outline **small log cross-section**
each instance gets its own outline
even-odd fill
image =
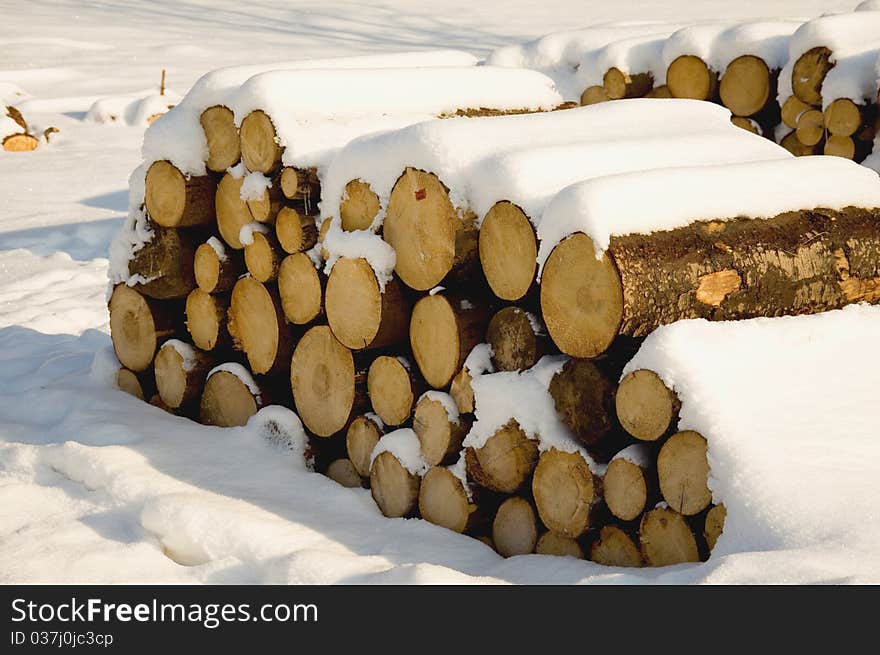
[[[663,382],[655,372],[645,369],[640,369],[630,373],[621,380],[617,390],[615,402],[617,417],[622,427],[632,436],[643,441],[656,441],[666,434],[677,423],[680,403],[677,397]]]
[[[505,493],[513,493],[523,486],[534,469],[538,459],[538,447],[536,442],[528,438],[516,421],[512,420],[497,431],[479,448],[468,447],[465,451],[467,474],[478,484],[490,490]]]
[[[531,221],[519,207],[507,201],[502,201],[497,203],[489,210],[481,223],[478,242],[480,263],[488,283],[495,295],[504,301],[515,302],[525,297],[535,282],[537,265],[537,238]]]
[[[402,285],[394,278],[388,280],[383,291],[371,266],[364,258],[341,258],[334,265],[328,277],[326,286],[325,305],[328,322],[336,337],[343,345],[354,350],[386,347],[406,340],[410,314],[410,305],[403,292]]]
[[[152,163],[146,174],[145,201],[148,214],[153,221],[162,227],[185,227],[211,224],[215,217],[215,209],[214,205],[215,187],[213,178],[209,176],[196,176],[186,177],[179,169],[169,162],[163,160]]]
[[[219,232],[225,243],[235,250],[241,250],[246,246],[240,239],[241,228],[255,221],[246,201],[242,199],[240,193],[244,178],[236,178],[230,173],[226,173],[220,181],[217,187],[215,199],[217,227]]]
[[[654,81],[652,73],[626,73],[615,66],[607,70],[603,77],[603,86],[609,98],[613,100],[642,97],[653,88]]]
[[[456,373],[461,369],[467,356],[475,345],[481,342],[485,329],[487,317],[487,309],[485,305],[456,294],[444,292],[422,297],[414,306],[410,325],[410,342],[414,357],[424,378],[429,385],[437,389],[447,387]]]
[[[341,485],[348,488],[358,488],[362,487],[362,480],[360,476],[349,459],[345,458],[340,458],[331,462],[327,469],[326,474],[329,478]]]
[[[217,348],[225,348],[231,344],[231,338],[227,328],[229,301],[229,295],[212,295],[199,288],[192,291],[187,298],[185,310],[187,328],[194,344],[203,351],[211,351]]]
[[[240,252],[225,250],[217,239],[216,245],[221,249],[220,253],[212,243],[203,243],[196,249],[193,266],[196,283],[201,290],[209,294],[222,292],[230,290],[243,272],[243,265]]]
[[[307,254],[300,252],[286,257],[281,263],[278,274],[277,286],[284,315],[289,322],[295,325],[306,325],[324,314],[324,287],[322,275],[316,268]]]
[[[7,152],[30,152],[36,150],[39,145],[39,140],[35,137],[29,134],[21,133],[16,133],[3,138],[1,143],[3,150]]]
[[[577,559],[584,559],[584,552],[579,543],[573,539],[559,535],[551,531],[546,531],[538,540],[536,547],[536,553],[544,555],[573,557]]]
[[[643,567],[643,559],[637,541],[626,531],[619,526],[607,525],[600,530],[598,538],[592,543],[589,560],[605,566],[628,567]]]
[[[461,217],[451,202],[448,191],[436,175],[408,167],[392,188],[383,225],[383,237],[397,252],[395,271],[404,283],[415,290],[426,291],[438,285],[451,274],[459,274],[469,271],[477,258],[478,235],[472,213]]]
[[[352,352],[335,339],[328,325],[321,325],[310,328],[301,338],[294,351],[291,363],[290,375],[293,397],[297,412],[308,429],[319,437],[328,437],[347,428],[353,417],[363,412],[368,403],[365,387],[365,373],[356,369]]]
[[[383,433],[378,424],[366,416],[359,416],[352,421],[346,432],[346,448],[349,459],[360,476],[366,478],[370,477],[370,461],[372,452]]]
[[[492,525],[492,540],[498,553],[505,557],[509,557],[533,553],[537,544],[538,534],[535,512],[531,504],[526,499],[514,496],[503,502],[497,512]]]
[[[377,194],[371,189],[370,185],[362,180],[351,180],[346,184],[339,207],[339,214],[343,231],[368,230],[380,209],[380,202]]]
[[[730,220],[697,222],[685,227],[643,235],[612,236],[608,250],[597,260],[592,239],[580,232],[557,244],[545,264],[541,286],[541,304],[544,321],[554,342],[565,353],[575,357],[595,357],[606,350],[618,334],[641,337],[662,325],[685,319],[736,320],[755,317],[818,313],[861,301],[880,302],[880,222],[877,211],[849,207],[840,211],[820,209],[788,212],[766,219],[739,218]]]
[[[196,285],[193,267],[195,249],[192,238],[186,231],[152,225],[153,237],[134,253],[128,264],[129,275],[139,275],[144,281],[136,285],[139,292],[152,298],[163,299],[185,298]]]
[[[153,373],[150,369],[140,373],[136,373],[126,368],[122,367],[117,371],[116,384],[119,389],[143,401],[147,400],[153,396],[155,392],[155,385]]]
[[[461,480],[445,467],[433,466],[422,479],[419,495],[419,508],[422,518],[432,523],[460,533],[466,532],[470,527],[477,511],[477,506],[470,500]]]
[[[824,115],[819,109],[811,109],[802,113],[798,119],[796,134],[799,141],[806,146],[813,146],[819,144],[825,136]]]
[[[805,103],[794,95],[790,95],[781,106],[781,118],[784,124],[793,130],[797,128],[799,116],[803,113],[813,107]]]
[[[620,457],[612,460],[608,466],[603,479],[604,499],[609,510],[612,514],[623,521],[633,521],[641,515],[650,501],[655,500],[657,486],[653,469],[625,458]],[[647,446],[637,446],[642,449]]]
[[[719,504],[712,507],[705,516],[704,537],[710,553],[714,549],[718,539],[723,532],[725,522],[727,513],[726,508],[723,504]]]
[[[318,178],[316,169],[302,169],[290,167],[285,167],[282,171],[280,177],[280,187],[283,194],[288,200],[302,200],[309,204],[313,202],[316,204],[320,198],[320,182]]]
[[[467,368],[463,367],[454,377],[450,385],[449,393],[455,402],[458,409],[461,414],[473,413],[475,408],[475,402],[473,390],[471,384],[472,378]]]
[[[579,538],[591,525],[591,519],[596,508],[601,503],[602,491],[601,480],[593,474],[583,456],[578,453],[569,453],[551,449],[542,453],[536,466],[532,483],[532,490],[540,518],[544,525],[553,532],[571,538]]]
[[[795,96],[805,103],[814,106],[822,105],[821,87],[827,73],[834,67],[830,60],[832,53],[827,47],[815,47],[800,55],[793,65],[791,79],[791,88]]]
[[[409,516],[413,514],[418,505],[420,484],[421,480],[419,476],[411,473],[403,466],[391,452],[386,451],[379,454],[374,460],[371,468],[370,483],[370,488],[372,496],[383,515],[390,518],[396,518]]]
[[[549,349],[549,338],[541,332],[536,319],[520,308],[511,306],[502,309],[493,316],[488,325],[485,340],[490,344],[493,354],[492,361],[498,371],[520,371],[533,367]]]
[[[223,105],[215,105],[203,111],[200,117],[200,122],[206,138],[208,147],[208,157],[205,163],[209,170],[220,173],[237,164],[241,155],[238,129],[235,124],[233,111]]]
[[[664,566],[699,561],[698,545],[692,530],[682,515],[671,509],[657,508],[644,514],[641,521],[639,531],[640,551],[647,566]]]
[[[752,55],[743,55],[730,62],[720,81],[720,97],[722,102],[735,116],[746,117],[756,114],[762,110],[770,99],[774,84],[773,74],[763,59]]]
[[[192,357],[188,362],[171,342],[166,342],[159,350],[155,359],[155,379],[158,392],[163,402],[172,409],[177,409],[189,405],[199,398],[203,388],[207,374],[214,362],[208,353],[192,348]]]
[[[599,85],[595,85],[586,88],[581,94],[580,101],[581,106],[588,106],[590,105],[608,101],[611,99],[603,86]]]
[[[570,428],[576,437],[587,446],[595,446],[610,436],[617,428],[615,416],[615,398],[616,384],[594,363],[588,360],[570,359],[552,379],[549,386],[549,392],[553,399],[557,413],[561,421]]]
[[[669,438],[661,449],[657,459],[657,468],[661,493],[671,509],[687,516],[695,515],[708,507],[712,499],[712,494],[708,487],[708,478],[709,470],[706,439],[695,431],[682,431]]]
[[[314,217],[300,213],[296,209],[289,207],[283,207],[278,212],[275,223],[276,237],[282,249],[286,252],[291,254],[309,250],[316,244],[318,233]]]
[[[251,243],[247,244],[244,249],[244,257],[247,270],[257,282],[268,283],[276,280],[281,261],[283,257],[283,253],[275,237],[272,233],[253,230]]]
[[[262,393],[255,395],[251,390],[239,377],[228,371],[221,370],[215,372],[207,378],[202,395],[200,405],[200,420],[203,424],[224,427],[243,426],[263,405],[265,400]]]
[[[413,423],[413,429],[419,439],[421,446],[421,453],[427,464],[434,466],[444,463],[451,463],[459,454],[462,442],[471,427],[471,420],[461,416],[454,420],[450,418],[443,403],[428,396],[422,396],[416,405]]]
[[[408,362],[397,357],[387,356],[380,356],[373,361],[368,372],[367,387],[373,410],[386,425],[399,426],[408,421],[412,414],[415,403],[423,389],[424,385],[409,368]]]
[[[675,59],[670,65],[667,71],[667,85],[673,97],[678,98],[687,98],[699,100],[711,100],[716,97],[718,89],[718,76],[716,72],[711,70],[701,58],[693,55],[682,55]]]
[[[116,355],[123,366],[137,373],[144,371],[150,366],[157,348],[161,342],[175,334],[178,322],[175,314],[178,306],[165,302],[148,299],[130,287],[120,284],[113,289],[109,304],[111,338]]]
[[[272,374],[285,372],[289,365],[293,342],[293,335],[285,320],[277,292],[250,277],[242,277],[236,284],[232,292],[228,316],[228,329],[237,349],[245,353],[252,372],[258,374]]]
[[[276,140],[276,130],[269,116],[261,110],[256,110],[247,115],[242,121],[239,132],[241,145],[241,156],[242,160],[249,171],[271,174],[277,171],[281,164],[282,150]]]

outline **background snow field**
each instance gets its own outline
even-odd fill
[[[604,23],[629,23],[629,35],[649,43],[678,23],[768,17],[796,20],[854,8],[856,0],[770,0],[760,3],[731,3],[724,0],[615,2],[459,0],[344,2],[173,0],[39,1],[18,4],[0,0],[0,102],[18,105],[37,134],[52,125],[61,131],[34,153],[0,153],[0,582],[188,583],[578,583],[880,582],[880,493],[880,440],[867,452],[863,447],[880,422],[876,400],[880,351],[865,346],[880,333],[880,310],[858,307],[820,317],[749,322],[736,328],[694,321],[664,328],[649,339],[638,363],[655,369],[683,396],[683,424],[719,438],[710,449],[714,489],[728,498],[729,526],[709,562],[656,569],[613,569],[569,558],[528,555],[504,560],[483,543],[419,520],[384,519],[366,490],[349,490],[303,468],[303,429],[292,412],[268,407],[243,428],[213,429],[169,414],[114,389],[116,362],[110,343],[106,301],[109,243],[128,211],[128,175],[140,164],[146,117],[162,104],[157,92],[164,67],[169,102],[175,102],[207,71],[223,66],[420,50],[455,49],[483,58],[493,50],[559,30]],[[796,348],[823,345],[809,366],[798,360]],[[802,413],[797,423],[775,411],[780,404]],[[659,28],[632,30],[632,21],[663,23]],[[688,406],[717,409],[711,417]]]

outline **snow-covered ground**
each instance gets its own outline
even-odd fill
[[[848,569],[844,550],[833,557],[787,552],[772,567],[763,552],[726,554],[701,565],[682,565],[662,570],[621,572],[566,558],[527,556],[504,560],[480,542],[422,522],[383,519],[366,491],[352,491],[302,469],[294,455],[271,441],[259,426],[225,430],[204,427],[166,414],[112,388],[106,293],[108,243],[127,209],[127,178],[139,161],[144,124],[94,122],[86,115],[97,99],[155,95],[164,67],[170,97],[179,97],[207,70],[227,65],[441,47],[463,49],[482,57],[495,48],[557,30],[610,21],[665,21],[809,16],[853,8],[855,0],[771,0],[761,3],[730,3],[725,0],[645,0],[635,3],[548,0],[544,2],[384,1],[367,4],[331,0],[323,2],[194,0],[76,2],[72,0],[33,1],[5,11],[0,38],[0,101],[17,104],[38,134],[49,125],[61,129],[49,145],[29,154],[0,155],[0,582],[529,582],[533,583],[632,582],[827,581],[876,576],[877,565]],[[104,107],[126,104],[112,99]]]

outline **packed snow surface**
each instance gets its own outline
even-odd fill
[[[399,130],[365,136],[349,143],[334,159],[322,179],[322,216],[337,216],[345,185],[351,180],[360,179],[370,184],[384,211],[394,184],[407,166],[435,173],[449,190],[454,207],[471,209],[482,215],[498,200],[505,199],[496,187],[487,187],[484,180],[472,178],[472,168],[487,157],[529,148],[559,146],[610,139],[613,135],[645,138],[705,131],[732,131],[729,111],[717,105],[693,100],[632,99],[533,115],[500,116],[475,120],[435,120],[412,125]],[[753,146],[772,150],[774,145]]]
[[[850,206],[869,208],[880,208],[880,180],[874,172],[851,161],[836,157],[813,156],[747,163],[712,166],[662,169],[597,178],[569,186],[558,194],[548,206],[538,226],[540,245],[538,259],[541,267],[557,243],[574,233],[583,232],[593,240],[598,256],[609,247],[613,235],[644,234],[683,227],[695,221],[732,219],[737,217],[768,218],[784,212],[819,208],[840,209]]]
[[[802,579],[804,574],[826,581],[878,580],[880,564],[874,554],[880,537],[880,494],[876,493],[880,464],[880,442],[877,438],[880,409],[875,397],[880,381],[880,350],[864,347],[880,334],[880,308],[861,305],[817,315],[729,322],[685,321],[662,327],[649,336],[624,372],[647,368],[656,372],[682,401],[679,429],[697,431],[707,438],[713,500],[727,506],[726,525],[711,558],[743,565],[760,550],[765,569],[748,577],[755,582],[765,575]]]
[[[649,570],[612,569],[573,559],[532,555],[505,560],[478,541],[421,521],[382,518],[367,490],[345,488],[305,469],[301,453],[305,437],[293,411],[276,407],[263,408],[246,427],[221,429],[174,417],[113,388],[117,364],[110,345],[106,299],[109,242],[129,210],[129,173],[142,162],[143,125],[93,123],[84,118],[97,99],[138,94],[157,87],[163,67],[170,87],[182,93],[210,69],[246,64],[273,71],[279,60],[373,54],[427,47],[465,49],[480,57],[501,46],[532,40],[538,35],[604,21],[692,21],[808,15],[852,9],[856,0],[768,0],[762,3],[731,3],[727,0],[650,3],[594,2],[585,13],[583,3],[563,0],[521,4],[451,0],[381,0],[368,6],[328,0],[318,10],[298,0],[264,2],[243,12],[241,2],[214,0],[207,12],[204,3],[178,0],[81,2],[76,0],[32,0],[25,11],[5,12],[0,98],[21,108],[34,134],[52,125],[62,130],[34,153],[0,153],[0,459],[0,580],[4,583],[506,583],[880,582],[876,549],[853,550],[843,535],[819,546],[766,551],[760,542],[725,546],[726,533],[710,562]],[[842,479],[841,500],[851,471],[880,478],[867,449],[840,466],[827,440],[847,437],[851,419],[826,402],[828,421],[839,417],[823,444],[789,449],[801,462],[808,454]],[[864,346],[840,362],[846,371],[861,361],[879,370]],[[143,201],[143,169],[131,179],[135,207]],[[827,518],[813,511],[803,525],[823,531]],[[856,539],[878,539],[869,515]],[[748,466],[777,465],[758,449]],[[731,343],[706,347],[709,359],[725,354]],[[488,366],[488,346],[468,364],[473,374],[478,359]],[[831,398],[843,387],[864,391],[844,381],[827,387]],[[769,378],[770,366],[760,362],[750,367]],[[803,480],[788,498],[798,507]],[[148,130],[154,137],[165,116]]]

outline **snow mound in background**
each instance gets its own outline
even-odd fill
[[[774,563],[785,563],[782,569],[797,579],[798,571],[824,560],[829,570],[847,560],[847,579],[877,579],[880,569],[873,553],[880,538],[880,494],[876,493],[880,470],[880,406],[875,399],[880,383],[880,349],[868,347],[880,332],[880,308],[861,305],[817,315],[731,322],[684,321],[660,328],[648,337],[623,374],[645,368],[655,371],[682,401],[679,430],[696,430],[708,439],[713,498],[727,507],[727,524],[711,559],[733,560],[732,554],[772,551],[766,574],[774,578]],[[800,560],[799,548],[816,554],[812,560]]]
[[[135,95],[102,98],[94,102],[86,114],[86,120],[97,123],[119,123],[131,126],[146,126],[157,120],[175,106],[181,100],[179,95],[166,91],[165,95],[154,93],[145,96]]]

